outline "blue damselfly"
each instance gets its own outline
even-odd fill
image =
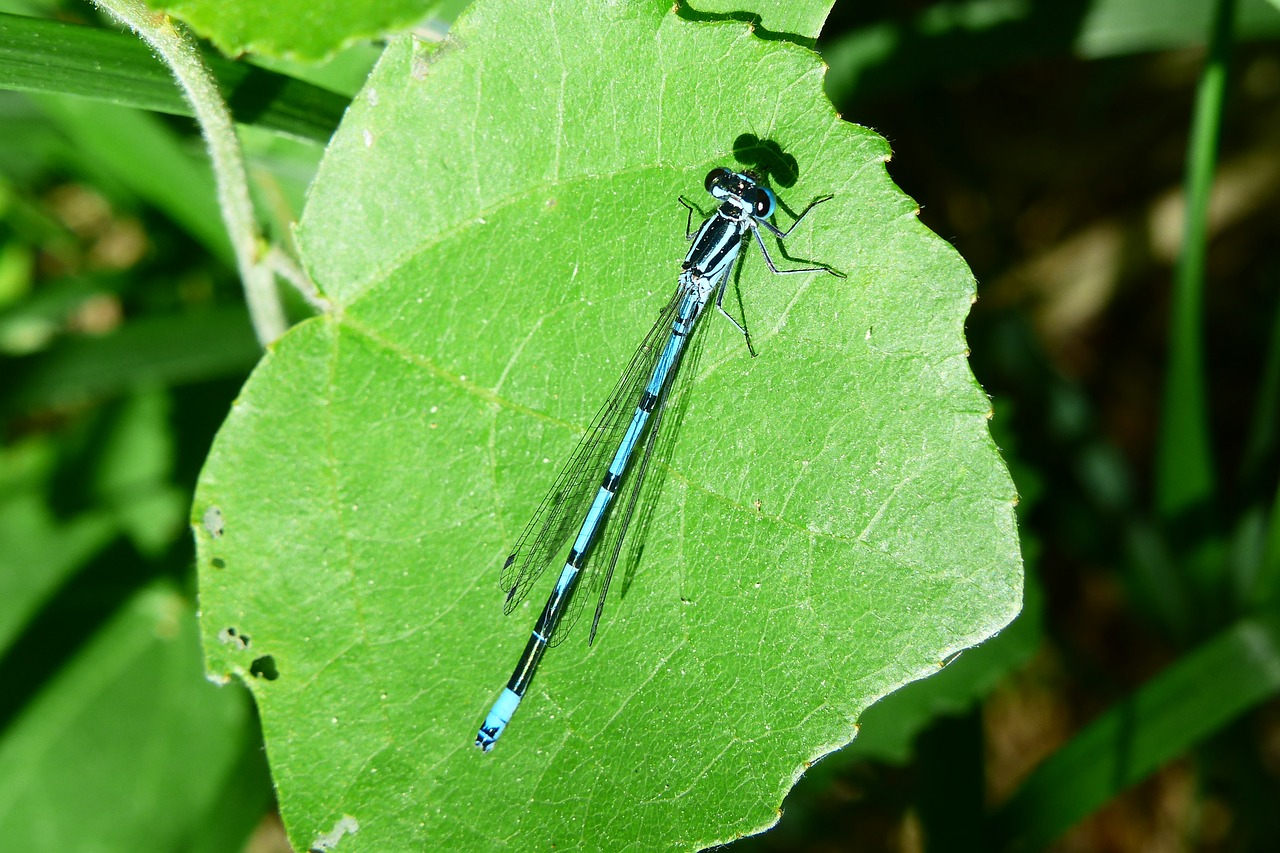
[[[716,168],[707,175],[704,188],[721,204],[695,232],[691,230],[694,205],[681,198],[688,212],[685,236],[693,242],[683,262],[676,292],[634,355],[615,388],[529,522],[503,566],[502,585],[506,592],[506,612],[511,612],[563,547],[578,520],[582,519],[563,568],[508,683],[481,726],[474,744],[489,751],[517,709],[547,648],[563,638],[581,611],[581,597],[575,606],[574,594],[588,570],[600,586],[589,642],[594,640],[606,595],[652,454],[671,387],[695,324],[714,294],[716,308],[750,341],[746,328],[722,308],[726,288],[747,231],[753,232],[769,268],[775,274],[823,272],[843,276],[827,267],[779,269],[771,259],[760,232],[760,227],[784,240],[813,207],[833,197],[828,195],[812,201],[785,232],[769,222],[777,205],[775,195],[752,173]],[[645,444],[630,480],[626,511],[615,528],[613,547],[593,556],[593,546],[607,518],[613,498],[631,467],[642,437]],[[606,467],[605,457],[614,448]]]

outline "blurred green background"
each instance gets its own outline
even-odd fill
[[[1018,486],[1028,589],[1026,612],[999,638],[871,709],[855,745],[813,767],[786,803],[779,828],[731,846],[743,850],[1280,850],[1280,511],[1277,507],[1280,359],[1280,9],[1270,2],[838,2],[816,47],[830,65],[827,88],[840,113],[887,136],[896,152],[889,172],[921,206],[921,219],[963,253],[980,284],[968,331],[974,371],[995,402],[994,432]],[[219,216],[203,144],[159,64],[84,3],[3,0],[0,21],[0,540],[0,836],[4,850],[285,850],[252,706],[241,687],[204,680],[193,617],[196,603],[187,515],[195,479],[212,438],[259,353]],[[261,220],[285,244],[327,137],[378,51],[363,43],[318,68],[275,62],[271,67],[325,87],[289,90],[283,77],[226,62],[214,70],[239,84],[234,98]],[[85,76],[31,67],[29,55],[61,34],[11,14],[102,28],[69,43],[65,69],[97,50],[156,69],[156,84],[135,73],[118,98],[153,109],[126,108],[81,91]],[[1196,173],[1213,174],[1212,193],[1184,192]],[[285,306],[295,320],[309,311],[297,298]]]

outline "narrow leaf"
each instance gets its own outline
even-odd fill
[[[175,115],[191,116],[191,109],[170,74],[142,42],[131,34],[0,13],[0,88],[22,91],[69,94]],[[204,55],[236,120],[305,139],[322,142],[328,139],[347,105],[346,99],[325,89],[242,62],[233,62],[214,54]]]
[[[1038,768],[999,813],[998,821],[1003,837],[1030,851],[1042,849],[1070,826],[1260,702],[1280,692],[1280,616],[1270,615],[1246,618],[1175,663],[1125,701],[1103,715]]]
[[[92,850],[107,853],[175,849],[192,834],[192,822],[215,804],[228,775],[238,764],[249,729],[249,707],[237,689],[219,689],[202,678],[197,662],[197,640],[193,609],[172,591],[156,586],[136,596],[77,656],[7,728],[0,742],[0,834],[12,850]]]

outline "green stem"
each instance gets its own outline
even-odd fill
[[[293,256],[279,247],[274,245],[267,250],[263,260],[274,274],[291,283],[313,309],[322,313],[329,311],[332,306],[328,299],[323,296]]]
[[[1207,62],[1199,84],[1189,148],[1186,181],[1186,214],[1183,245],[1175,272],[1169,344],[1170,348],[1156,469],[1156,499],[1158,511],[1167,520],[1173,520],[1192,508],[1206,506],[1212,499],[1215,479],[1212,462],[1204,368],[1202,329],[1208,206],[1215,168],[1233,33],[1235,0],[1217,0]]]
[[[229,109],[219,93],[216,83],[191,39],[165,15],[155,12],[139,0],[93,0],[97,4],[134,31],[156,51],[172,72],[190,102],[209,149],[217,184],[218,201],[232,244],[257,340],[264,346],[279,337],[287,327],[270,265],[261,262],[260,247],[265,245],[256,221],[249,192],[246,168]]]

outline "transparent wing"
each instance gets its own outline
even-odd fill
[[[629,579],[639,559],[647,530],[665,478],[660,475],[651,481],[647,479],[653,463],[669,460],[688,400],[688,395],[674,393],[678,385],[682,387],[695,375],[704,336],[697,331],[702,325],[699,318],[688,343],[670,374],[650,423],[643,447],[623,481],[620,497],[625,494],[625,502],[612,513],[613,517],[601,534],[601,540],[593,551],[584,567],[583,589],[579,591],[557,630],[557,636],[565,636],[581,613],[586,602],[594,600],[596,604],[588,643],[593,642],[604,608],[605,600],[629,534],[632,545],[623,564],[625,579]]]
[[[632,357],[605,403],[595,416],[584,435],[559,473],[554,484],[535,511],[502,567],[501,586],[506,592],[505,612],[510,613],[523,599],[548,566],[555,560],[584,519],[587,509],[598,490],[609,462],[620,443],[671,329],[682,291],[678,288]]]

